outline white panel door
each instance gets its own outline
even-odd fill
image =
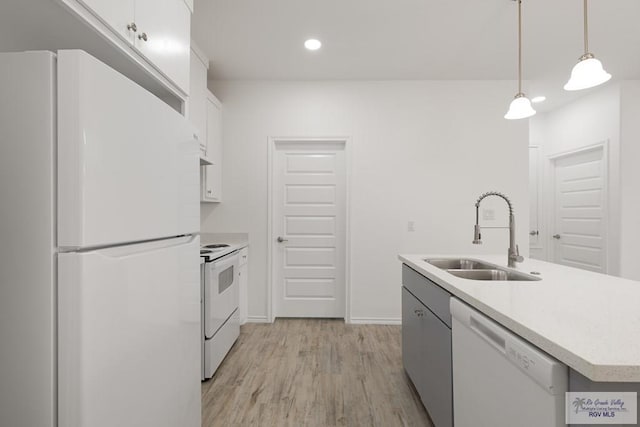
[[[599,148],[562,157],[554,161],[554,225],[552,238],[555,262],[570,266],[603,273],[607,272],[606,257],[606,223],[605,208],[607,199],[603,150]]]
[[[83,51],[58,51],[58,246],[72,248],[102,246],[199,232],[199,147],[193,136],[193,128],[184,117],[144,89]]]
[[[312,142],[285,142],[276,144],[273,162],[272,212],[273,248],[273,279],[276,317],[314,317],[343,318],[345,314],[346,181],[344,144]]]
[[[200,427],[201,409],[200,382],[201,350],[200,333],[200,296],[199,237],[179,238],[79,253],[60,253],[58,264],[58,381],[59,425],[67,427]]]

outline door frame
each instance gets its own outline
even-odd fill
[[[351,195],[351,137],[332,137],[268,137],[268,210],[267,237],[268,241],[267,254],[267,269],[268,273],[267,284],[267,321],[272,324],[275,320],[274,279],[275,270],[273,265],[274,259],[273,253],[275,236],[273,230],[274,208],[273,200],[274,166],[275,152],[279,143],[287,144],[296,143],[304,144],[309,143],[327,143],[340,144],[344,146],[345,160],[345,190],[346,194],[345,201],[345,282],[344,286],[345,296],[345,323],[351,323],[351,252],[350,231],[351,205],[350,201]]]
[[[611,274],[611,265],[610,261],[613,247],[610,237],[612,233],[610,231],[610,217],[611,191],[609,183],[609,140],[605,140],[594,144],[588,145],[574,149],[553,154],[547,156],[548,161],[547,163],[548,171],[547,176],[549,192],[546,197],[551,213],[546,215],[545,226],[546,224],[546,237],[545,241],[548,247],[547,256],[547,261],[555,263],[556,248],[551,233],[555,232],[556,210],[556,182],[555,178],[556,166],[556,161],[566,158],[573,155],[581,154],[600,150],[602,154],[603,172],[602,170],[603,186],[606,192],[603,202],[603,218],[604,224],[603,231],[606,242],[605,247],[606,252],[605,261],[605,274]]]
[[[542,176],[543,176],[542,169],[542,149],[540,145],[529,145],[528,148],[530,157],[532,149],[535,149],[536,161],[536,169],[535,173],[536,185],[536,205],[537,224],[538,238],[536,246],[529,244],[529,249],[539,249],[544,253],[545,248],[544,247],[543,241],[540,236],[544,231],[544,226],[543,191],[544,190]]]

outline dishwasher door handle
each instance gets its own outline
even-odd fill
[[[486,324],[472,315],[471,315],[469,319],[469,323],[471,330],[500,351],[506,354],[506,339],[497,332],[493,330],[490,326]]]

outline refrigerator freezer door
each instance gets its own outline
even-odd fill
[[[59,324],[58,374],[59,425],[67,427],[199,427],[201,414],[200,379],[200,310],[199,237],[191,236],[79,253],[59,254],[58,320]]]
[[[83,51],[58,51],[58,240],[59,247],[72,249],[101,246],[188,234],[199,231],[199,147],[193,136],[193,130],[184,117],[144,89]]]

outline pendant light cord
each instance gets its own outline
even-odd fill
[[[522,15],[521,10],[522,0],[518,0],[518,93],[521,94],[522,92]]]
[[[587,0],[584,0],[584,40],[585,54],[589,53],[588,44],[588,11]]]

